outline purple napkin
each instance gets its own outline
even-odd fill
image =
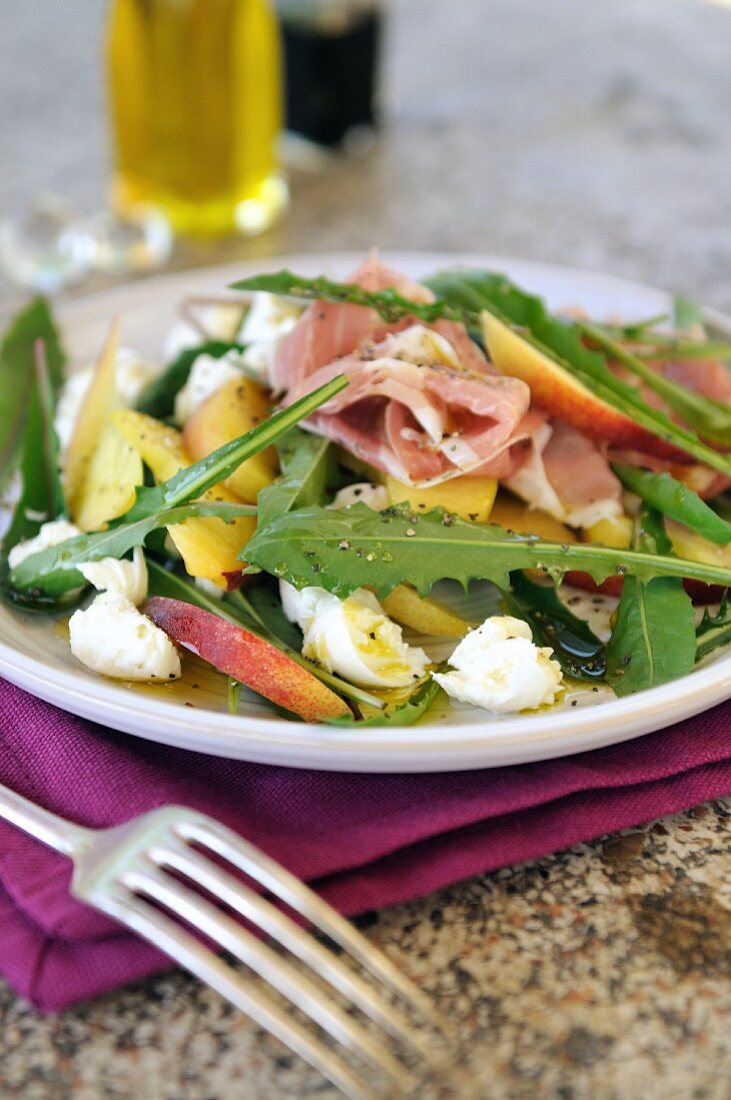
[[[480,872],[552,852],[583,840],[731,793],[731,702],[660,732],[615,746],[553,761],[472,772],[417,775],[354,775],[300,770],[230,761],[149,743],[73,717],[0,680],[0,781],[60,815],[94,828],[116,824],[146,810],[175,801],[214,815],[309,882],[343,913],[350,915],[415,897]],[[111,921],[69,897],[70,862],[9,825],[0,822],[0,974],[41,1010],[52,1011],[170,966],[168,959]]]

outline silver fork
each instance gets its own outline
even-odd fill
[[[335,1041],[383,1074],[384,1080],[405,1096],[417,1083],[406,1065],[388,1046],[338,1005],[335,991],[430,1066],[441,1061],[431,1030],[424,1034],[408,1019],[407,1008],[433,1029],[446,1035],[450,1028],[425,995],[347,921],[281,865],[214,819],[185,807],[171,806],[149,812],[117,827],[100,830],[85,828],[67,821],[0,785],[0,816],[74,861],[71,894],[124,924],[185,967],[312,1065],[349,1097],[364,1100],[380,1095],[332,1048],[192,934],[189,927],[251,969]],[[211,854],[233,866],[326,935],[401,1002],[398,1006],[276,906],[209,858]],[[214,903],[218,902],[259,928],[317,974],[324,984],[315,982]]]

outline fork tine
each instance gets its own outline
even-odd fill
[[[103,903],[104,910],[153,944],[216,991],[265,1030],[269,1032],[321,1073],[352,1100],[378,1100],[377,1094],[356,1077],[344,1061],[257,989],[246,985],[242,978],[211,951],[203,946],[173,920],[141,898],[120,890],[115,897],[106,896]]]
[[[410,1073],[397,1059],[334,1003],[324,997],[321,990],[263,942],[194,891],[151,865],[150,870],[129,869],[122,880],[127,887],[144,894],[163,905],[251,968],[344,1046],[388,1075],[400,1088],[409,1089],[414,1083]]]
[[[175,824],[174,829],[180,836],[210,849],[227,860],[303,916],[347,951],[366,969],[419,1011],[430,1023],[446,1035],[453,1033],[452,1025],[435,1007],[429,998],[382,953],[375,950],[368,940],[329,905],[281,865],[244,840],[231,830],[212,819],[201,815]]]
[[[443,1058],[424,1038],[405,1022],[400,1013],[375,993],[374,989],[338,960],[335,955],[278,908],[204,857],[177,837],[168,845],[152,854],[160,862],[187,876],[271,936],[385,1029],[395,1038],[411,1046],[430,1064],[439,1064]]]

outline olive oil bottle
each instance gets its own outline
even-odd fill
[[[165,214],[174,230],[183,235],[205,237],[237,232],[254,235],[274,223],[287,204],[287,189],[277,163],[277,141],[281,126],[281,83],[279,38],[275,17],[265,0],[113,0],[108,25],[108,69],[114,157],[112,205],[121,216],[135,215],[141,209],[153,207]]]

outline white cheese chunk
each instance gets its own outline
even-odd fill
[[[97,562],[82,563],[78,569],[90,583],[102,591],[87,609],[75,612],[69,623],[71,650],[75,657],[92,670],[113,678],[142,681],[167,681],[180,677],[181,667],[177,650],[167,635],[135,607],[146,599],[148,584],[148,576],[142,547],[136,546],[132,561],[108,557]]]
[[[34,538],[21,541],[9,551],[8,560],[11,570],[26,558],[81,534],[80,529],[63,517],[44,523]]]
[[[373,510],[380,511],[388,507],[390,502],[389,494],[385,486],[367,482],[351,484],[338,491],[329,507],[335,509],[343,508],[361,502],[365,504]]]
[[[170,362],[186,349],[198,346],[205,340],[218,340],[226,342],[235,340],[241,323],[242,313],[242,304],[233,300],[230,304],[224,302],[199,306],[189,303],[189,309],[194,310],[198,325],[192,324],[185,320],[178,320],[167,333],[163,348],[163,357],[166,362]]]
[[[295,327],[303,311],[303,306],[299,302],[266,292],[253,293],[251,304],[242,324],[238,339],[240,343],[247,345],[243,357],[245,365],[265,383],[269,381],[272,358],[280,340]]]
[[[366,589],[359,589],[343,600],[321,588],[307,587],[298,591],[285,582],[279,582],[283,608],[290,621],[297,622],[304,634],[303,655],[317,661],[329,671],[361,686],[392,688],[406,686],[421,678],[425,673],[429,658],[422,649],[409,646],[403,639],[401,627],[390,620],[374,595]]]
[[[448,661],[454,670],[446,673],[433,673],[434,678],[447,693],[455,699],[499,713],[509,713],[553,703],[559,691],[562,679],[561,667],[552,657],[553,650],[547,647],[537,647],[533,642],[530,627],[524,622],[509,616],[494,616],[472,631],[459,644]]]
[[[130,599],[118,591],[110,590],[99,594],[87,609],[76,611],[69,621],[71,651],[85,666],[101,674],[114,678],[137,681],[169,681],[180,677],[181,669],[179,656],[169,637],[138,610]]]
[[[192,367],[186,383],[178,392],[175,399],[174,418],[181,427],[205,401],[232,379],[241,379],[242,373],[236,362],[236,357],[228,354],[218,358],[204,354],[197,357]]]
[[[148,576],[144,554],[140,546],[135,546],[132,561],[107,557],[99,561],[79,564],[78,569],[82,574],[96,589],[114,591],[126,597],[135,605],[143,603],[147,596],[148,584]]]

